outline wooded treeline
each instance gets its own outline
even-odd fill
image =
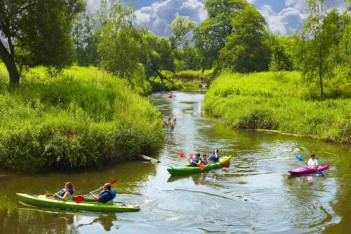
[[[345,0],[345,10],[327,9],[325,0],[306,0],[309,14],[304,23],[303,30],[292,35],[281,36],[272,34],[265,19],[255,6],[244,0],[205,0],[205,7],[208,13],[207,19],[197,25],[186,16],[177,16],[169,26],[169,37],[160,37],[137,25],[134,14],[135,10],[131,5],[127,5],[120,1],[110,1],[102,0],[99,10],[90,14],[85,11],[85,2],[81,0],[2,0],[0,6],[0,30],[1,34],[0,55],[8,70],[11,85],[19,85],[22,70],[32,66],[43,65],[47,67],[49,74],[53,76],[63,68],[74,63],[83,66],[95,65],[100,66],[112,74],[125,79],[140,93],[149,92],[151,82],[158,82],[166,86],[166,82],[172,82],[174,72],[185,70],[203,70],[213,69],[215,75],[225,71],[245,73],[261,71],[287,71],[296,70],[300,71],[316,97],[325,95],[325,86],[330,86],[327,95],[340,96],[339,87],[347,89],[351,73],[351,29],[351,0]]]

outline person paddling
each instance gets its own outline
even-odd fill
[[[216,148],[215,151],[210,155],[209,160],[214,163],[217,163],[218,162],[220,157],[219,152],[218,148],[217,150]]]
[[[97,196],[92,192],[90,192],[90,195],[97,201],[101,203],[103,203],[112,202],[113,200],[116,196],[116,191],[111,188],[111,184],[110,183],[106,183],[100,188],[104,190]]]
[[[313,153],[309,156],[311,156],[307,163],[309,168],[316,170],[317,170],[318,166],[318,161],[317,161],[315,153]]]
[[[189,159],[189,161],[190,165],[194,167],[199,166],[202,162],[200,153],[196,153],[194,157],[191,159]]]
[[[203,154],[202,161],[202,162],[205,166],[208,165],[208,159],[207,154]]]
[[[63,200],[72,199],[73,199],[74,189],[73,184],[70,182],[66,182],[64,188],[59,192],[53,195]]]

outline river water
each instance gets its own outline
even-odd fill
[[[129,162],[102,168],[40,174],[41,175],[18,175],[0,171],[0,233],[158,233],[334,233],[348,233],[351,227],[351,171],[351,152],[349,146],[322,142],[311,139],[261,132],[232,130],[220,123],[218,119],[207,116],[203,110],[204,95],[200,93],[185,93],[177,92],[175,98],[168,98],[166,94],[157,93],[152,95],[151,101],[158,106],[166,118],[171,115],[177,117],[177,123],[173,132],[167,134],[164,148],[156,157],[162,162],[155,164],[139,161]],[[76,187],[76,194],[86,193],[117,177],[118,181],[114,186],[118,193],[117,200],[127,203],[141,205],[141,211],[136,213],[100,213],[76,211],[64,211],[27,206],[18,203],[14,193],[19,192],[37,194],[51,193],[59,191],[65,181],[71,181]],[[170,176],[166,170],[168,166],[185,165],[187,160],[179,157],[182,152],[188,155],[198,152],[210,154],[217,147],[222,155],[233,155],[230,167],[214,170],[200,174],[180,176]],[[303,165],[295,157],[299,152],[307,160],[310,152],[316,152],[319,164],[330,164],[331,168],[324,173],[324,177],[313,176],[291,177],[287,171]]]

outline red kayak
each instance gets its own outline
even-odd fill
[[[288,171],[288,172],[292,174],[308,174],[317,173],[317,171],[313,169],[305,167],[300,167],[302,168],[298,168]],[[319,171],[323,171],[329,168],[329,164],[325,164],[325,165],[320,166],[316,169]]]

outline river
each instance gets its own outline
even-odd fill
[[[175,98],[168,98],[166,94],[156,93],[152,95],[151,100],[161,110],[165,117],[172,115],[177,118],[177,123],[173,132],[167,134],[164,149],[155,157],[161,161],[157,164],[135,161],[101,168],[47,173],[38,175],[20,175],[0,171],[0,233],[148,233],[309,233],[347,233],[351,225],[351,185],[351,155],[350,146],[320,142],[310,138],[303,138],[263,132],[232,130],[221,124],[219,120],[205,115],[203,108],[204,94],[177,92]],[[19,192],[36,194],[53,193],[61,189],[65,181],[71,181],[76,187],[76,192],[84,194],[115,178],[119,180],[114,186],[118,193],[117,200],[141,206],[141,211],[136,213],[100,213],[76,211],[64,211],[26,206],[17,202],[15,193]],[[179,157],[182,152],[188,155],[198,152],[211,153],[217,147],[222,155],[233,155],[230,167],[214,170],[200,174],[180,176],[169,176],[166,167],[186,164],[186,160]],[[307,159],[310,152],[316,152],[319,164],[331,164],[330,169],[324,171],[325,177],[313,176],[291,177],[288,170],[304,165],[294,157],[300,153]]]

